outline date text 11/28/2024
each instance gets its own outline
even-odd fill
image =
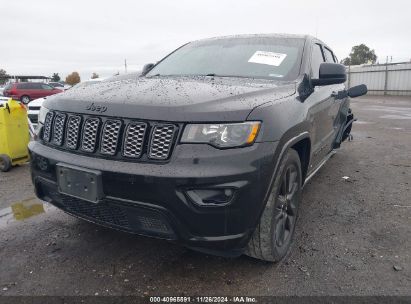
[[[241,296],[228,297],[222,296],[197,296],[193,297],[185,296],[174,296],[176,297],[170,296],[172,297],[150,297],[150,303],[231,303],[256,303],[257,301],[255,297]]]

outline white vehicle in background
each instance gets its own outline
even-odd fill
[[[0,106],[1,106],[6,102],[7,102],[12,98],[0,96]]]
[[[39,98],[32,101],[28,104],[28,117],[34,128],[37,128],[38,121],[38,117],[40,110],[41,107],[44,101],[47,97],[43,97],[45,98]],[[97,79],[92,79],[84,81],[73,86],[68,89],[73,89],[82,88],[98,83],[104,80],[103,78],[95,78]]]
[[[43,98],[39,98],[32,101],[28,104],[28,117],[34,128],[36,128],[38,123],[38,116],[41,106],[46,98],[47,97]]]

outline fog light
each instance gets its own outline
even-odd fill
[[[226,197],[230,197],[231,198],[233,194],[233,190],[231,189],[226,189],[225,188],[224,193]]]
[[[40,170],[44,171],[48,171],[49,165],[48,160],[45,158],[37,155],[35,159],[36,161],[37,166]]]
[[[211,205],[218,206],[225,205],[231,202],[234,195],[235,190],[230,188],[216,188],[214,189],[194,189],[186,191],[187,196],[195,203],[199,205]]]

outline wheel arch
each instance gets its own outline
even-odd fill
[[[300,126],[292,129],[285,133],[279,141],[275,151],[273,151],[272,166],[273,170],[269,180],[267,189],[265,194],[264,194],[260,212],[256,218],[256,222],[252,224],[250,228],[252,232],[249,236],[250,240],[254,231],[258,225],[267,203],[273,188],[274,181],[278,173],[280,166],[281,162],[289,149],[294,149],[295,151],[297,147],[303,147],[303,143],[311,143],[310,134],[304,126]],[[310,152],[308,152],[307,157],[308,162],[304,165],[309,167]],[[302,185],[305,177],[302,173]]]
[[[271,192],[273,182],[278,172],[279,166],[287,150],[294,147],[302,147],[303,143],[309,142],[311,148],[311,142],[310,135],[308,131],[305,131],[289,136],[284,135],[282,139],[280,140],[278,145],[277,150],[274,154],[274,163],[275,163],[273,172],[271,176],[269,186],[267,191],[264,197],[264,204],[265,204]],[[308,170],[310,154],[308,154],[308,160],[306,164]]]
[[[292,149],[296,150],[299,156],[301,165],[302,175],[302,183],[304,184],[305,179],[307,175],[308,170],[310,161],[311,149],[311,141],[309,137],[305,137],[300,140],[291,146]]]

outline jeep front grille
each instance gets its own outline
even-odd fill
[[[103,157],[116,158],[161,161],[167,160],[170,156],[176,137],[178,126],[170,123],[144,122],[127,119],[114,119],[85,115],[81,115],[50,111],[46,116],[42,136],[43,141],[48,144],[80,153],[93,154]]]
[[[123,152],[122,154],[126,157],[136,158],[140,157],[143,151],[143,146],[147,125],[144,123],[130,123],[127,127],[125,134]]]
[[[81,117],[76,115],[70,115],[68,119],[67,125],[66,136],[66,146],[70,149],[77,149],[79,140],[81,121]]]
[[[64,126],[66,119],[66,114],[61,113],[57,113],[55,116],[54,121],[53,134],[53,138],[52,140],[54,144],[61,146],[63,142],[64,136]]]
[[[149,158],[154,159],[163,160],[168,158],[172,143],[172,139],[174,138],[175,128],[173,125],[161,125],[159,126],[155,126],[152,134],[149,151]]]
[[[118,141],[121,125],[121,121],[117,120],[107,120],[104,125],[102,133],[101,146],[101,153],[109,155],[113,155],[116,153]]]
[[[52,125],[54,116],[54,113],[52,112],[48,112],[46,115],[44,124],[43,135],[43,140],[49,142],[51,138],[52,129]]]
[[[84,126],[82,132],[82,138],[81,149],[86,152],[94,152],[96,148],[98,128],[99,128],[100,120],[97,118],[87,118],[85,121]]]

